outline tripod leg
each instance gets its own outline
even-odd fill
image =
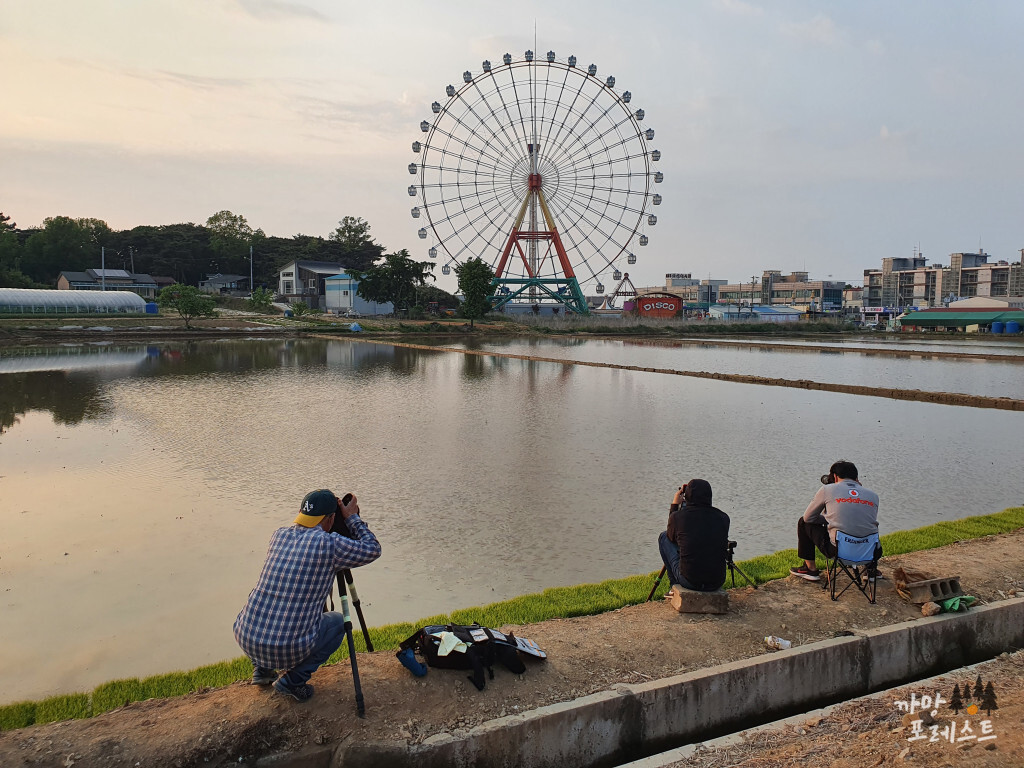
[[[358,717],[365,718],[365,707],[358,670],[351,618],[349,608],[349,600],[344,586],[344,582],[339,575],[339,588],[341,592],[340,597],[352,671]]]
[[[754,583],[748,575],[743,572],[741,568],[733,563],[729,566],[737,571],[741,574],[741,575],[747,582],[751,586],[755,589],[758,589],[758,585]],[[733,583],[735,587],[735,572],[733,575]]]
[[[359,620],[368,653],[374,650],[367,626],[361,609],[361,605],[353,579],[351,569],[343,569],[344,578],[348,585],[354,607]]]
[[[648,596],[647,601],[651,601],[660,583],[666,572],[667,567],[663,566]]]

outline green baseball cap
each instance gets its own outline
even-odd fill
[[[324,517],[338,511],[338,498],[330,490],[322,489],[307,493],[300,506],[300,514],[295,518],[294,523],[309,528],[319,525]]]

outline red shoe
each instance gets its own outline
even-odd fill
[[[806,563],[798,567],[792,567],[790,570],[790,574],[809,581],[820,581],[820,571],[816,569],[811,569],[806,566]]]

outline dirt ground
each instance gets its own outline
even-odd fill
[[[312,701],[301,705],[272,691],[243,682],[174,699],[139,702],[92,719],[39,726],[0,734],[0,766],[213,766],[252,761],[259,756],[316,745],[346,745],[396,739],[416,743],[442,731],[456,734],[493,718],[605,690],[615,683],[646,681],[765,653],[764,636],[777,634],[799,645],[833,636],[838,629],[865,629],[921,617],[920,609],[899,598],[888,579],[880,583],[876,606],[850,592],[834,605],[818,585],[791,577],[754,588],[732,590],[730,612],[723,616],[682,616],[663,603],[642,604],[595,616],[550,621],[523,627],[504,627],[537,642],[550,656],[546,661],[527,659],[527,673],[517,676],[499,666],[483,692],[476,691],[463,672],[433,669],[424,679],[413,678],[388,651],[358,656],[367,718],[356,718],[349,662],[320,669],[311,679],[317,691]],[[1024,530],[882,560],[881,571],[887,577],[898,564],[941,576],[960,576],[964,591],[990,603],[1024,591],[1024,534]],[[1000,708],[993,716],[998,736],[995,751],[980,745],[968,749],[973,765],[1021,765],[1008,757],[1024,736],[1020,726],[1021,672],[1018,656],[994,673]],[[879,738],[862,741],[863,760],[835,765],[882,765],[901,740],[891,732],[890,708],[872,704],[870,732]],[[833,749],[838,734],[854,730],[855,712],[816,725],[787,747],[779,736],[780,748],[801,748],[818,763],[819,750]],[[941,753],[925,743],[905,755],[925,764],[939,754],[949,765],[959,765],[955,747]],[[795,751],[792,756],[750,758],[746,766],[805,764]]]

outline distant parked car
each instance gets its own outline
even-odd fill
[[[357,311],[353,309],[348,309],[342,316],[346,318],[361,318],[364,316]]]

